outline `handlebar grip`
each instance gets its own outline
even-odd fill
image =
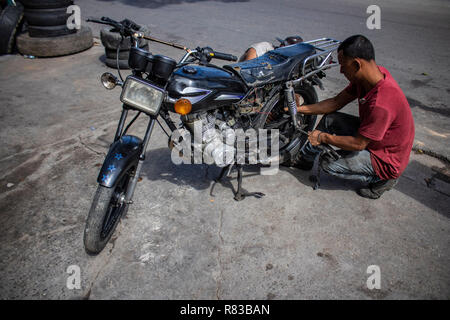
[[[233,55],[219,52],[213,51],[212,53],[212,57],[218,59],[229,61],[237,61],[237,57]]]

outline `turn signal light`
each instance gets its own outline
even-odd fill
[[[101,82],[104,87],[109,90],[115,89],[116,85],[122,85],[122,83],[112,74],[108,72],[105,73],[101,75]]]
[[[181,115],[185,115],[191,112],[192,108],[192,106],[191,102],[187,99],[186,99],[183,98],[176,101],[174,106],[175,112]]]

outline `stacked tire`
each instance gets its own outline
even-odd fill
[[[105,64],[109,67],[116,69],[117,67],[117,50],[119,47],[119,69],[129,69],[128,60],[131,47],[131,42],[130,38],[126,38],[122,39],[118,31],[113,28],[105,28],[100,31],[100,35],[101,41],[105,49],[105,55],[106,57]],[[149,48],[147,39],[140,39],[139,47],[143,49],[148,51]],[[145,34],[149,34],[149,30],[147,26],[143,26],[138,30]]]
[[[27,32],[22,34],[17,37],[17,46],[20,53],[26,55],[30,55],[40,57],[50,57],[66,55],[76,53],[92,47],[93,43],[92,31],[89,27],[83,26],[79,29],[74,28],[70,29],[67,26],[67,22],[72,13],[67,13],[67,8],[75,3],[73,0],[20,0],[25,7],[24,14],[25,21],[28,25]]]
[[[67,35],[76,32],[78,29],[69,29],[67,26],[67,22],[71,14],[66,12],[69,5],[73,5],[73,0],[20,0],[25,7],[24,15],[28,25],[28,32],[31,37],[51,37]]]

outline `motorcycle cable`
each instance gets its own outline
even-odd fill
[[[122,134],[122,136],[125,135],[128,130],[135,121],[139,116],[141,113],[141,111],[139,111],[127,126]]]
[[[170,136],[163,127],[157,118],[156,119],[156,120],[159,125],[164,132],[168,137],[169,139],[170,137]]]
[[[116,64],[119,76],[122,82],[123,82],[123,80],[120,70],[119,59],[119,55],[120,49],[122,45],[124,38],[122,34],[121,36],[121,40],[117,48],[116,55]]]

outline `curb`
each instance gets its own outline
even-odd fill
[[[450,159],[446,156],[439,154],[435,152],[430,149],[423,148],[416,145],[414,145],[412,149],[412,151],[414,151],[420,154],[425,154],[432,157],[436,158],[444,162],[448,165],[450,165]]]

